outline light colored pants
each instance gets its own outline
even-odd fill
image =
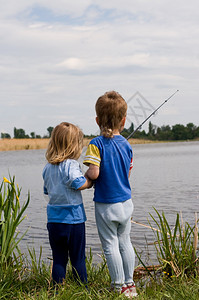
[[[95,202],[95,210],[96,222],[100,239],[102,244],[102,246],[107,262],[107,264],[111,278],[111,284],[117,288],[121,287],[124,283],[128,284],[133,282],[133,276],[135,261],[135,253],[132,245],[130,239],[131,221],[131,217],[133,210],[133,204],[131,198],[128,201],[110,204]]]

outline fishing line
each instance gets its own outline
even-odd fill
[[[153,116],[164,104],[176,94],[179,90],[177,90],[169,97],[160,105],[143,121],[131,134],[127,137],[127,140],[133,136],[135,132],[137,132],[140,128],[141,130],[141,128],[146,121],[150,119],[148,118],[152,118],[150,117]]]

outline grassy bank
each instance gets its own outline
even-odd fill
[[[49,139],[0,139],[0,151],[7,151],[20,150],[39,149],[46,149],[49,141]],[[154,143],[158,141],[155,141],[139,139],[131,139],[129,140],[130,144],[139,144]],[[90,140],[86,138],[84,140],[84,146],[87,146]]]
[[[0,142],[0,151],[8,151],[19,150],[38,149],[46,149],[47,145],[48,145],[49,139],[1,139]]]
[[[11,268],[1,276],[0,283],[0,299],[34,300],[39,299],[45,300],[50,299],[63,300],[67,299],[74,300],[99,300],[104,299],[108,300],[113,299],[128,299],[124,296],[111,291],[110,290],[110,277],[105,263],[105,261],[95,267],[92,262],[92,256],[87,258],[88,282],[88,288],[74,281],[70,266],[69,266],[65,282],[54,288],[50,280],[51,276],[50,265],[45,264],[42,262],[37,262],[34,256],[34,252],[31,252],[32,259],[17,271]],[[197,277],[169,278],[164,275],[152,278],[150,276],[146,276],[136,281],[137,290],[139,295],[135,299],[155,300],[153,299],[165,300],[170,299],[175,300],[198,300],[199,290],[199,278]]]
[[[34,249],[29,249],[28,256],[21,253],[19,246],[20,239],[24,236],[17,230],[18,226],[24,219],[23,215],[29,203],[30,198],[29,194],[26,201],[22,204],[20,202],[20,196],[21,190],[15,182],[15,177],[7,179],[4,177],[2,184],[0,186],[0,214],[1,218],[0,225],[0,299],[34,300],[39,299],[45,300],[50,299],[65,300],[63,299],[77,300],[89,299],[93,300],[110,299],[126,299],[125,295],[120,295],[110,290],[110,278],[106,262],[103,256],[100,264],[94,265],[91,251],[87,255],[86,263],[88,275],[88,284],[87,288],[83,285],[75,281],[72,274],[71,265],[68,266],[66,278],[64,283],[58,286],[53,286],[51,278],[51,271],[52,261],[47,263],[41,260],[42,248],[37,258]],[[199,280],[198,225],[197,213],[195,213],[195,225],[191,227],[188,223],[183,220],[181,214],[177,214],[174,227],[171,228],[163,212],[161,214],[154,210],[154,215],[149,215],[157,228],[151,227],[155,236],[155,244],[157,251],[158,266],[145,266],[136,250],[138,258],[142,264],[135,269],[135,275],[134,279],[137,287],[138,297],[135,299],[184,300],[182,299],[197,300],[199,297]]]
[[[49,140],[48,138],[44,139],[0,139],[0,151],[7,151],[20,150],[39,149],[46,149],[48,144]],[[89,141],[88,139],[84,139],[84,146],[88,145]]]

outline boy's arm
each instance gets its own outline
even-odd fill
[[[90,178],[91,180],[95,180],[98,178],[99,174],[99,169],[101,160],[99,148],[95,145],[90,143],[87,149],[85,158],[83,162],[87,167],[88,165],[88,169],[86,172],[84,176]]]
[[[90,178],[92,180],[96,180],[98,178],[99,174],[99,166],[93,164],[89,164],[89,167],[84,176]]]

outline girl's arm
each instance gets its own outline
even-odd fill
[[[89,164],[89,167],[84,176],[91,179],[92,180],[96,180],[98,178],[99,174],[99,167],[93,164]]]

